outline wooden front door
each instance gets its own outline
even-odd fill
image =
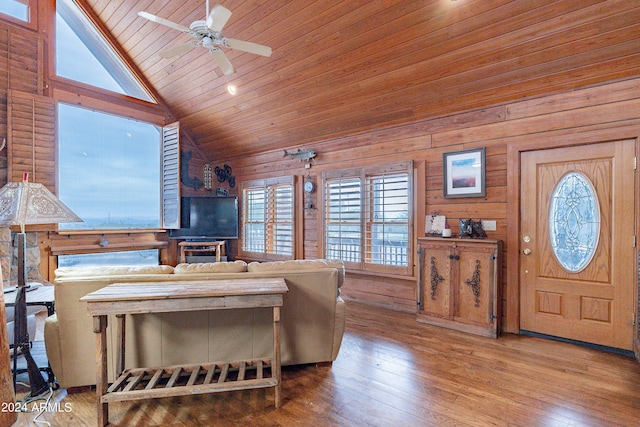
[[[633,349],[636,296],[637,263],[635,257],[635,175],[634,168],[635,142],[629,140],[521,153],[521,219],[520,242],[521,330],[528,331],[606,346],[629,350]]]

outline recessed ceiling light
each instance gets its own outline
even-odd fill
[[[236,95],[237,91],[237,89],[235,85],[229,84],[227,87],[227,91],[232,95]]]

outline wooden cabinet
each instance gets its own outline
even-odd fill
[[[418,315],[417,320],[421,322],[450,328],[494,338],[498,336],[500,319],[499,312],[500,305],[499,292],[502,250],[502,241],[485,239],[479,240],[468,239],[424,237],[418,239],[419,268],[417,293]]]

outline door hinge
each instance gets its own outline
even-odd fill
[[[634,312],[632,315],[632,326],[634,326],[635,328],[636,322],[636,315]]]
[[[636,248],[637,242],[637,238],[635,234],[633,237],[633,247]]]

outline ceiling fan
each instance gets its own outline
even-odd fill
[[[221,48],[229,48],[267,57],[271,56],[272,51],[270,47],[251,42],[224,37],[222,30],[233,12],[219,4],[215,4],[210,11],[209,6],[209,0],[206,0],[206,20],[199,20],[192,22],[188,28],[144,11],[137,12],[139,16],[154,22],[183,32],[192,36],[194,40],[160,53],[161,58],[169,58],[187,52],[198,46],[206,47],[225,75],[233,74],[235,69]]]

